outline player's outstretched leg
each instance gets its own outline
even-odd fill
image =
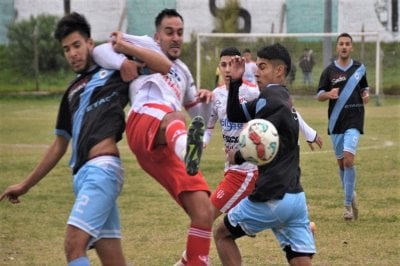
[[[184,161],[185,159],[186,170],[189,175],[196,175],[199,169],[199,166],[202,153],[203,145],[203,140],[205,125],[204,119],[200,116],[195,116],[192,120],[189,127],[187,135],[187,147],[185,156]]]

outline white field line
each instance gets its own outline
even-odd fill
[[[384,149],[389,147],[393,147],[400,146],[400,145],[395,143],[391,141],[384,141],[383,145],[363,146],[359,146],[357,149],[357,151],[364,150],[369,150]],[[314,151],[308,150],[310,151],[304,151],[300,153],[303,155],[315,154],[326,153],[333,153],[333,151],[331,148],[327,149],[327,148],[323,146],[322,150],[319,150],[318,146],[315,143],[314,146]],[[307,144],[302,145],[306,148],[309,148]]]
[[[0,143],[0,149],[7,148],[11,149],[14,148],[18,149],[22,148],[39,149],[44,149],[49,147],[49,145],[43,144],[4,144]],[[363,146],[359,146],[357,150],[367,150],[380,149],[384,149],[390,147],[400,146],[400,145],[391,141],[384,141],[383,145]],[[318,145],[313,144],[315,149],[314,151],[308,150],[310,151],[301,151],[301,154],[305,155],[314,154],[328,153],[332,153],[333,151],[330,147],[328,148],[324,147],[320,151],[317,146]],[[126,145],[119,145],[120,148],[124,149],[128,149],[130,148]],[[306,144],[302,144],[302,149],[309,149],[308,145]]]

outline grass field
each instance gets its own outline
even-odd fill
[[[295,98],[295,104],[308,123],[318,131],[325,141],[323,149],[311,152],[305,142],[301,139],[302,182],[307,195],[311,219],[316,223],[316,242],[318,251],[313,261],[314,265],[399,265],[400,223],[400,98],[381,98],[381,106],[375,105],[373,99],[367,107],[365,133],[361,139],[357,156],[357,187],[360,209],[360,218],[357,222],[345,223],[342,218],[342,191],[340,187],[336,164],[326,130],[326,117],[327,103],[320,103],[311,97],[303,98]],[[0,201],[0,265],[65,265],[63,242],[66,221],[73,201],[71,173],[67,165],[69,157],[68,153],[53,171],[26,195],[22,197],[22,203],[15,205]],[[124,252],[130,265],[171,265],[176,262],[184,248],[188,220],[183,212],[159,185],[140,169],[123,139],[120,145],[126,172],[124,190],[119,199],[121,214]],[[59,98],[0,98],[0,191],[24,178],[41,157],[52,139]],[[271,232],[263,232],[254,239],[242,238],[238,242],[242,252],[244,265],[287,265],[284,255]],[[216,132],[211,144],[205,151],[201,167],[212,190],[223,176],[223,159],[222,140]],[[211,246],[212,265],[220,265],[214,244]],[[88,251],[93,266],[99,264],[94,251]]]

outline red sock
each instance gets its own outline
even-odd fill
[[[186,251],[187,261],[187,265],[192,266],[207,266],[210,264],[209,259],[209,253],[211,242],[211,228],[205,229],[191,224],[188,234],[187,244]]]
[[[167,145],[170,149],[176,153],[177,153],[178,157],[180,157],[183,155],[179,154],[183,151],[182,150],[186,148],[186,146],[177,142],[180,136],[188,134],[187,133],[186,126],[184,122],[180,120],[174,120],[167,126],[165,135],[166,139]],[[179,147],[176,146],[178,145]]]

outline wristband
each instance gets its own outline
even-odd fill
[[[308,143],[311,144],[316,142],[318,136],[317,132],[313,141],[309,141],[307,140]]]

